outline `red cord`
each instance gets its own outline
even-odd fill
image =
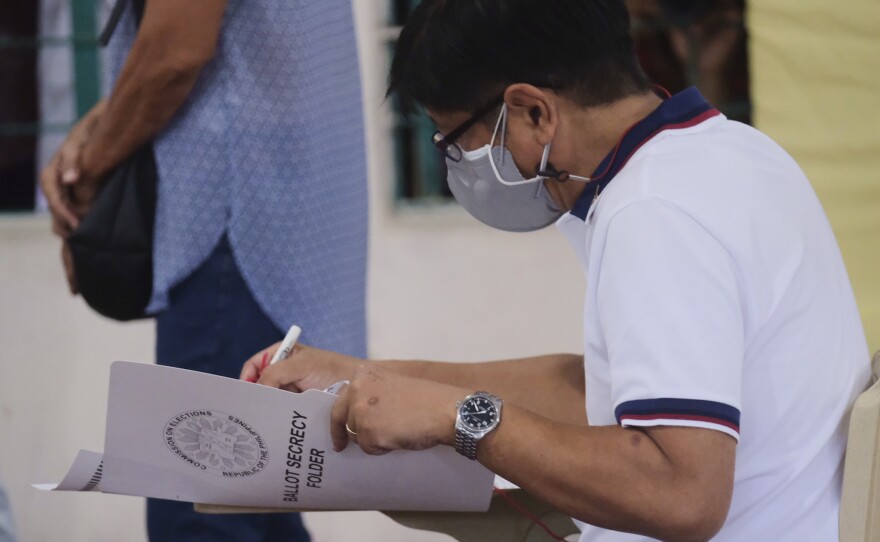
[[[512,507],[520,513],[530,519],[534,523],[540,527],[552,538],[557,541],[566,542],[565,538],[561,537],[553,531],[547,525],[521,505],[508,495],[506,491],[498,488],[494,488],[493,492],[501,497]]]

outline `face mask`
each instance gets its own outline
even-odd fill
[[[505,105],[502,109],[490,143],[476,150],[463,152],[461,160],[457,162],[447,158],[448,184],[457,201],[475,218],[492,227],[506,231],[519,232],[534,231],[545,227],[554,222],[564,213],[553,200],[543,183],[546,176],[538,175],[529,179],[524,179],[518,169],[510,152],[504,146],[507,118]],[[550,148],[549,144],[545,146],[538,172],[546,174]],[[493,146],[500,127],[501,129],[501,145]],[[569,175],[568,178],[589,181],[587,178]]]

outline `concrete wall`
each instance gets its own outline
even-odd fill
[[[397,209],[392,202],[390,143],[385,135],[391,119],[382,104],[386,56],[381,14],[365,2],[356,2],[364,80],[369,152],[372,215],[369,296],[370,349],[373,357],[419,357],[462,361],[526,355],[550,351],[580,351],[583,280],[579,267],[564,240],[553,228],[534,234],[517,235],[490,231],[455,207],[424,209]],[[1,216],[0,221],[0,475],[9,491],[22,541],[144,541],[142,500],[130,497],[38,492],[28,484],[59,480],[79,448],[102,450],[109,363],[118,359],[152,362],[154,329],[151,323],[118,324],[102,319],[67,294],[58,257],[58,243],[50,234],[46,216]],[[452,540],[445,536],[407,530],[375,512],[354,513],[310,513],[306,520],[317,541],[410,542]]]

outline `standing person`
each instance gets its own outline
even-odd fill
[[[869,381],[869,353],[854,297],[834,235],[808,180],[787,153],[758,130],[725,118],[692,87],[665,100],[654,94],[635,59],[626,9],[620,0],[424,0],[402,30],[392,66],[391,89],[423,105],[438,126],[433,143],[446,154],[450,188],[469,213],[494,228],[528,232],[554,223],[570,242],[587,276],[583,356],[562,354],[478,364],[392,361],[367,362],[306,347],[262,372],[260,383],[292,390],[320,387],[341,379],[352,380],[334,406],[330,427],[337,450],[352,441],[371,454],[446,444],[574,517],[583,530],[583,542],[706,541],[832,542],[838,540],[838,519],[848,412]],[[245,362],[241,377],[255,376],[260,355]]]
[[[305,341],[361,356],[365,351],[364,299],[367,227],[367,195],[359,72],[351,0],[273,2],[269,0],[147,0],[139,28],[129,7],[112,40],[110,54],[115,80],[111,93],[76,126],[41,177],[57,233],[64,238],[86,212],[104,174],[149,139],[153,139],[159,178],[155,231],[153,296],[147,311],[157,313],[157,363],[232,377],[238,376],[241,359],[259,347],[280,338],[291,323],[303,325]],[[305,541],[309,538],[298,514],[209,516],[194,513],[191,504],[149,499],[147,507],[148,530],[151,541]],[[73,293],[76,279],[69,275]]]

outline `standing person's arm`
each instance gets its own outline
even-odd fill
[[[172,0],[148,0],[135,41],[109,98],[100,102],[78,122],[41,174],[40,180],[53,220],[53,231],[65,239],[87,212],[98,191],[100,181],[105,174],[139,147],[159,133],[185,101],[203,68],[213,58],[227,0],[191,0],[184,2]],[[72,293],[77,293],[68,257],[63,257]]]
[[[40,176],[52,212],[68,232],[85,213],[97,190],[100,178],[132,152],[159,132],[181,106],[195,83],[202,68],[213,57],[227,0],[192,0],[184,3],[171,0],[148,0],[137,36],[110,97],[98,103],[71,131],[67,139]],[[72,202],[66,196],[66,187],[72,187],[76,201]]]

